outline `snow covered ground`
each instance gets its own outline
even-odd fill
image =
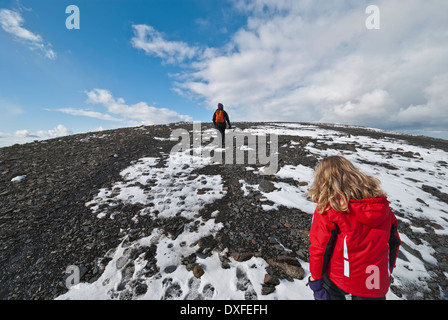
[[[199,249],[198,241],[207,236],[216,234],[224,225],[215,222],[216,212],[208,220],[204,220],[198,213],[204,206],[225,196],[222,179],[220,175],[193,175],[192,171],[206,165],[208,161],[186,161],[185,155],[179,158],[176,154],[162,154],[159,158],[141,158],[121,172],[122,179],[110,188],[102,189],[92,201],[86,204],[99,219],[116,219],[120,213],[113,214],[101,208],[117,202],[142,204],[146,207],[132,218],[138,220],[145,216],[155,219],[165,219],[178,216],[185,218],[187,222],[177,237],[172,237],[156,227],[148,237],[128,242],[125,236],[121,245],[106,255],[110,260],[100,278],[93,283],[79,283],[57,299],[116,299],[128,297],[136,299],[235,299],[240,300],[250,297],[259,299],[300,300],[313,299],[312,292],[306,285],[309,274],[307,262],[299,261],[305,270],[305,279],[292,281],[282,280],[273,293],[261,296],[261,287],[268,263],[260,257],[252,257],[249,261],[240,262],[230,258],[229,268],[223,269],[220,256],[226,252],[215,252],[210,256],[202,258],[198,257],[196,261],[205,272],[197,279],[181,261]],[[387,138],[379,140],[363,136],[350,136],[337,131],[322,129],[312,125],[274,123],[246,130],[253,134],[273,134],[291,136],[291,143],[279,146],[279,154],[286,148],[299,147],[293,138],[306,136],[316,139],[316,143],[308,143],[305,148],[319,159],[327,155],[341,154],[354,163],[363,171],[379,178],[394,211],[402,213],[401,221],[410,224],[410,219],[422,219],[431,221],[440,226],[433,231],[442,237],[448,235],[447,205],[420,188],[424,184],[437,188],[444,193],[448,193],[447,169],[442,165],[448,157],[445,151],[412,146],[402,141]],[[284,182],[274,182],[276,190],[262,195],[275,205],[264,205],[263,210],[281,210],[281,206],[297,208],[312,215],[315,206],[303,197],[313,178],[313,169],[302,165],[295,166],[285,163],[276,175],[281,178],[288,178],[308,182],[308,186],[291,185]],[[425,268],[425,263],[436,264],[435,250],[424,240],[417,244],[404,234],[400,233],[402,241],[410,248],[419,252],[422,257],[417,257],[401,246],[400,250],[407,259],[399,259],[393,275],[396,286],[422,288],[427,288],[427,282],[431,276]],[[148,257],[144,252],[154,247],[155,263],[159,271],[148,276]],[[331,144],[353,144],[357,151],[331,149]],[[240,180],[242,193],[259,187]],[[146,288],[145,294],[135,295],[136,283]],[[411,227],[415,233],[426,233],[424,228]],[[395,294],[389,291],[386,299],[400,299]],[[202,133],[206,135],[214,135],[212,130]],[[316,144],[325,144],[327,148],[320,148]]]

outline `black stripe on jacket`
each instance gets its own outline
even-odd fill
[[[339,228],[337,224],[335,224],[335,228],[331,231],[331,234],[325,250],[323,258],[322,275],[324,275],[326,271],[327,267],[332,255],[334,248],[337,236],[339,233]]]
[[[397,226],[395,226],[392,222],[391,227],[391,229],[389,243],[389,262],[391,270],[394,266],[398,253],[398,247],[399,247],[401,243],[400,239],[396,236],[397,230]]]

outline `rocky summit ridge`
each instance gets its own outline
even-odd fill
[[[159,299],[212,299],[216,296],[215,283],[199,284],[208,272],[202,261],[216,253],[224,270],[237,263],[260,257],[267,263],[263,268],[264,277],[256,284],[242,268],[235,268],[235,291],[241,291],[246,300],[274,294],[281,281],[303,280],[307,273],[308,251],[312,204],[301,206],[294,204],[294,198],[303,195],[311,182],[310,173],[324,154],[360,155],[358,163],[400,180],[413,204],[412,211],[404,199],[393,202],[393,210],[399,218],[399,228],[403,243],[398,265],[404,272],[398,272],[390,289],[395,297],[407,299],[446,299],[448,286],[448,193],[448,158],[442,159],[448,152],[448,141],[420,136],[403,135],[360,127],[297,123],[252,123],[243,122],[234,124],[237,129],[276,134],[278,138],[278,168],[275,175],[261,175],[259,161],[253,164],[206,164],[195,168],[186,162],[178,171],[167,171],[167,159],[178,140],[169,138],[175,129],[194,131],[191,123],[144,126],[81,134],[1,148],[0,155],[0,299],[55,299],[69,291],[66,284],[68,266],[78,266],[82,283],[95,283],[101,278],[111,260],[120,276],[119,284],[108,290],[108,298],[129,299],[148,296],[151,286],[148,279],[159,279],[162,287]],[[159,193],[179,185],[196,196],[207,195],[212,200],[201,203],[197,208],[192,204],[188,207],[188,194],[176,200],[165,196],[163,205],[156,202]],[[157,252],[162,239],[168,239],[167,249],[179,248],[178,264],[160,265]],[[218,227],[199,239],[188,240],[187,232],[193,233],[208,226],[212,218]],[[187,287],[178,284],[172,275],[182,267],[192,274]],[[123,199],[124,189],[140,191],[146,197],[143,201]],[[131,165],[135,166],[138,177],[124,174]],[[202,124],[202,131],[212,132],[212,124]],[[180,211],[165,217],[164,209],[174,211],[177,205]],[[296,168],[301,168],[306,174],[294,174]],[[163,183],[165,189],[156,188]],[[403,163],[405,170],[396,164]],[[435,161],[427,166],[429,159]]]

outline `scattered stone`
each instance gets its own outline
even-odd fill
[[[204,273],[204,270],[202,265],[198,264],[196,264],[193,269],[193,273],[196,278],[200,278]]]
[[[119,270],[123,268],[127,263],[128,262],[128,258],[124,256],[123,256],[119,258],[118,259],[116,262],[116,268]]]
[[[237,261],[242,262],[248,260],[252,257],[252,255],[251,253],[243,252],[244,253],[237,252],[233,252],[232,254],[232,258]]]
[[[170,273],[174,272],[177,268],[177,266],[175,265],[169,265],[171,266],[167,266],[164,270],[164,272],[169,274]]]
[[[264,280],[264,284],[268,285],[275,286],[279,284],[280,284],[280,282],[278,278],[275,275],[265,274]]]
[[[293,265],[286,263],[278,263],[277,266],[278,266],[284,270],[286,274],[293,278],[297,279],[302,280],[304,276],[304,272],[303,268],[299,265]]]
[[[259,190],[266,193],[269,193],[275,190],[275,188],[274,184],[270,181],[266,179],[265,180],[264,176],[258,187]]]
[[[281,256],[283,257],[279,257],[278,261],[274,261],[273,259],[268,259],[267,261],[270,266],[279,268],[289,276],[296,279],[302,280],[304,276],[305,272],[301,266],[300,262],[296,259],[288,256]]]
[[[275,286],[268,285],[264,284],[262,284],[261,294],[263,295],[267,295],[275,291]]]

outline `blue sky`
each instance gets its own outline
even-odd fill
[[[194,120],[208,122],[217,103],[221,101],[229,112],[232,121],[299,121],[353,124],[409,133],[423,134],[448,139],[448,23],[445,14],[448,10],[448,2],[441,0],[424,1],[408,0],[405,7],[399,0],[374,1],[380,11],[380,30],[370,30],[365,27],[367,1],[250,0],[112,0],[65,1],[61,0],[0,0],[0,146],[76,133],[130,126]],[[70,14],[65,14],[66,6],[77,5],[80,12],[80,29],[67,29],[65,23]]]

